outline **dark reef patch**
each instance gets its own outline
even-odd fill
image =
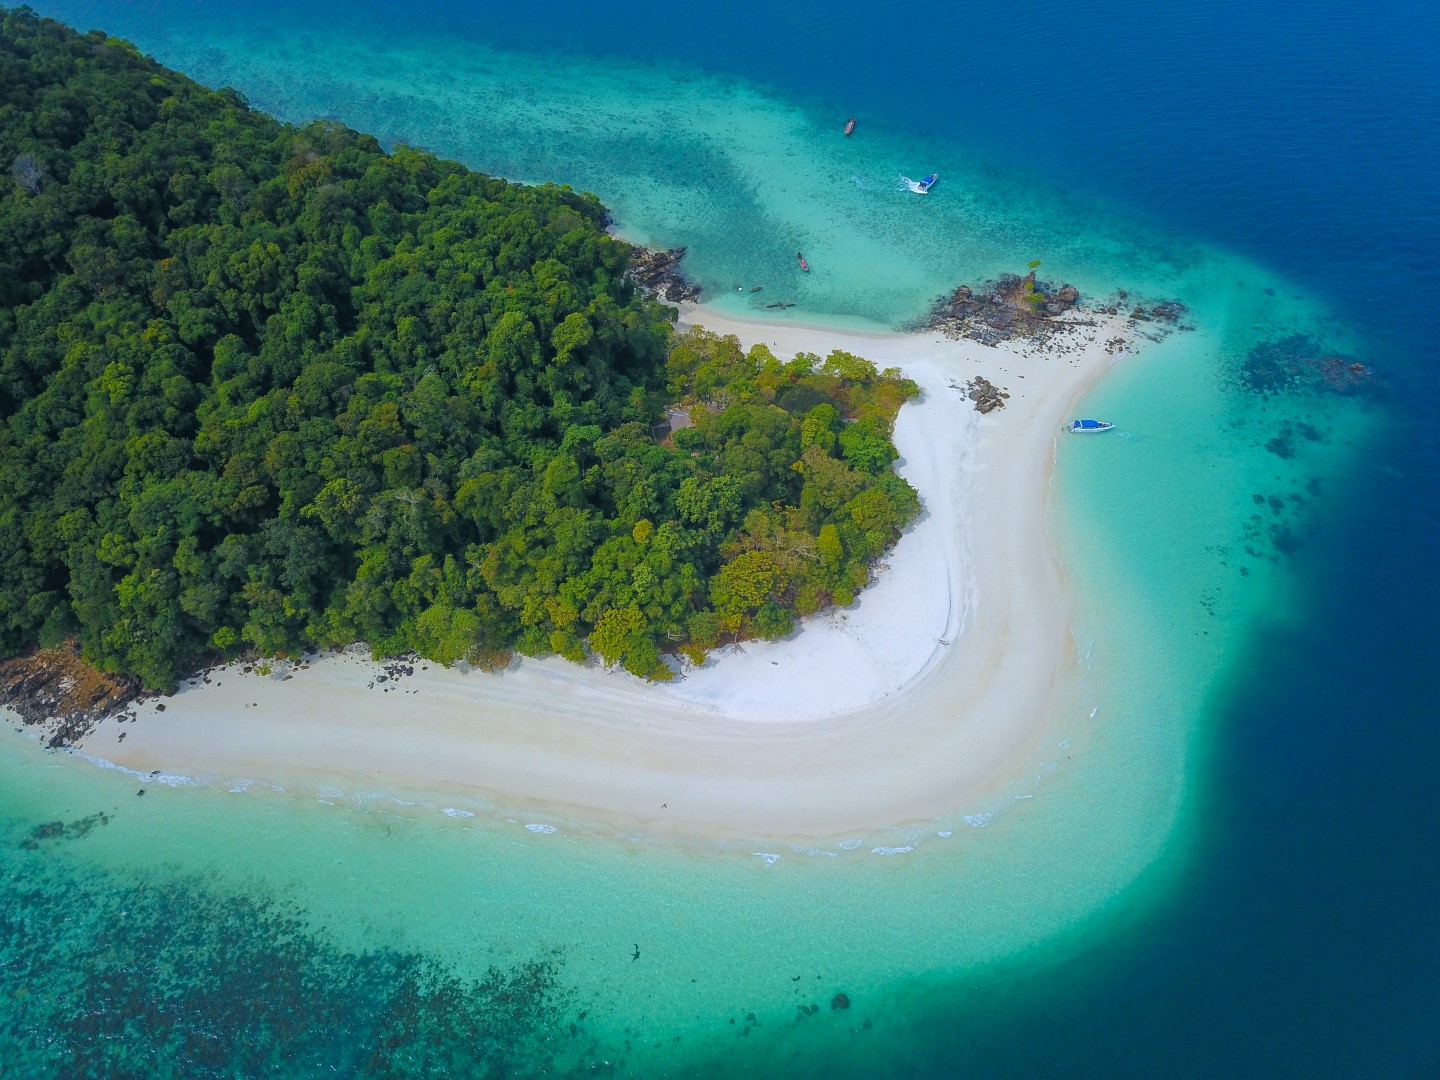
[[[1313,338],[1299,333],[1258,343],[1250,349],[1240,367],[1240,381],[1245,388],[1258,394],[1305,393],[1334,393],[1349,395],[1375,391],[1376,383],[1374,373],[1358,360],[1328,350]],[[1310,425],[1299,425],[1305,438],[1318,439],[1320,434]]]
[[[103,810],[71,822],[57,821],[47,822],[34,827],[29,834],[19,842],[19,848],[26,850],[37,850],[42,843],[51,841],[74,840],[83,838],[99,825],[107,824],[111,819]]]
[[[100,874],[78,874],[49,858],[25,857],[0,882],[0,1045],[5,1046],[6,1075],[32,1077],[304,1077],[324,1075],[383,1078],[438,1076],[511,1077],[589,1073],[596,1051],[562,977],[558,951],[472,977],[458,976],[428,957],[392,948],[354,953],[328,943],[307,925],[302,911],[279,903],[221,892],[190,879],[135,883]],[[47,840],[82,835],[105,817],[94,815],[75,823],[41,825],[18,845],[29,850]]]

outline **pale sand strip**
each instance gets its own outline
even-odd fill
[[[626,675],[554,660],[517,662],[500,677],[431,668],[395,682],[372,683],[380,668],[355,654],[324,656],[286,680],[223,669],[164,702],[141,706],[135,723],[106,722],[84,744],[85,753],[140,771],[158,770],[225,783],[244,779],[304,790],[405,793],[439,803],[479,798],[537,819],[654,836],[793,839],[827,837],[942,816],[1014,781],[1032,750],[1073,703],[1062,689],[1076,668],[1062,587],[1044,511],[1055,440],[1075,401],[1113,362],[1102,343],[1123,332],[1106,321],[1070,353],[1032,356],[929,336],[855,332],[730,318],[702,308],[686,315],[714,330],[769,344],[779,357],[844,348],[884,366],[899,366],[924,388],[924,399],[903,409],[896,434],[905,474],[922,494],[926,515],[899,543],[886,569],[852,609],[820,617],[788,640],[730,650],[668,686],[648,686]],[[981,418],[950,383],[984,374],[1012,393],[1007,408]]]

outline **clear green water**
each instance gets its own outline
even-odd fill
[[[841,141],[832,122],[747,84],[683,70],[512,54],[406,36],[327,35],[275,21],[256,33],[211,12],[202,36],[180,19],[111,26],[200,80],[239,86],[255,104],[291,120],[330,115],[388,141],[411,141],[501,176],[564,181],[598,192],[629,236],[690,247],[692,271],[724,307],[744,312],[758,303],[733,286],[765,284],[764,299],[795,300],[808,318],[904,323],[944,287],[1043,259],[1042,271],[1102,296],[1117,289],[1190,303],[1194,330],[1142,345],[1080,409],[1121,424],[1110,437],[1060,441],[1051,515],[1074,592],[1081,667],[1071,713],[1007,795],[936,821],[846,838],[819,854],[736,842],[707,855],[531,831],[432,813],[333,806],[308,793],[233,792],[146,782],[40,751],[19,735],[0,738],[0,834],[12,911],[38,911],[50,949],[30,954],[13,924],[0,977],[4,1036],[39,1072],[58,1068],[40,1033],[56,1027],[96,1040],[79,992],[51,974],[174,964],[173,937],[209,940],[191,980],[225,982],[240,964],[305,971],[286,991],[254,989],[232,1028],[241,1033],[267,1007],[313,1012],[361,1043],[379,1030],[364,1002],[392,1002],[405,963],[468,981],[548,958],[555,978],[516,1015],[489,1001],[497,1038],[528,1065],[553,1052],[560,1067],[616,1061],[623,1076],[748,1069],[772,1076],[837,1053],[831,1067],[858,1076],[896,1069],[917,1000],[972,988],[976,1022],[1004,1007],[1007,973],[1046,967],[1103,943],[1142,912],[1163,905],[1184,876],[1197,823],[1185,798],[1196,756],[1205,753],[1207,709],[1246,647],[1257,618],[1285,616],[1292,586],[1273,526],[1303,531],[1345,478],[1368,433],[1366,410],[1342,398],[1264,400],[1238,388],[1234,368],[1254,341],[1302,330],[1344,347],[1343,334],[1314,302],[1237,256],[1122,225],[1110,209],[1008,181],[946,149],[900,133]],[[17,846],[41,822],[78,820],[101,810],[110,818],[81,837]],[[939,169],[943,181],[926,199],[896,190],[897,177]],[[1265,444],[1302,420],[1323,438],[1291,437],[1288,458]],[[425,1024],[453,1021],[434,999],[419,1010]],[[324,1062],[326,1035],[309,1028],[300,1039]],[[794,270],[799,248],[814,268],[803,280]],[[850,995],[850,1010],[829,1007],[837,991]]]

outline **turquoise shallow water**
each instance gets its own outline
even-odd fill
[[[171,986],[176,1004],[132,1022],[131,1046],[184,1025],[210,1030],[217,1063],[260,1029],[306,1049],[287,1067],[297,1075],[361,1060],[392,1019],[420,1046],[453,1048],[484,1016],[490,1040],[528,1069],[552,1053],[560,1069],[610,1061],[625,1075],[949,1073],[959,1061],[992,1073],[1008,1059],[1005,1026],[1086,995],[1089,960],[1144,937],[1198,887],[1214,795],[1197,778],[1216,753],[1217,717],[1262,635],[1304,618],[1310,600],[1293,555],[1356,487],[1380,417],[1375,406],[1336,396],[1261,396],[1243,388],[1238,366],[1255,343],[1303,332],[1374,362],[1317,291],[1122,207],[1000,169],[957,140],[867,115],[854,140],[838,137],[837,102],[670,60],[514,49],[514,26],[483,35],[462,18],[398,19],[381,8],[192,9],[55,3],[41,8],[82,25],[103,24],[206,83],[229,83],[288,120],[328,115],[387,140],[415,142],[502,176],[563,181],[599,193],[629,236],[690,248],[689,268],[728,311],[782,298],[808,317],[904,324],[944,289],[1042,259],[1042,271],[1102,297],[1118,290],[1187,302],[1194,330],[1147,342],[1091,395],[1084,410],[1121,423],[1111,437],[1060,441],[1051,517],[1074,590],[1080,669],[1072,713],[1008,794],[941,820],[855,838],[833,858],[791,849],[684,854],[441,816],[327,805],[312,795],[226,792],[144,782],[41,753],[19,738],[0,739],[0,843],[17,852],[8,898],[74,974],[115,971],[113,997],[84,1003],[12,935],[0,986],[0,1035],[42,1074],[99,1053],[103,1024],[152,999],[135,971],[163,958],[172,934],[219,942]],[[102,810],[109,818],[82,834],[19,847],[45,821],[79,822]],[[239,966],[293,973],[233,995],[223,985]],[[943,180],[925,199],[898,189],[898,178],[939,169]],[[326,1021],[295,1030],[277,1021],[299,1009]],[[462,979],[463,1014],[436,981]],[[127,936],[118,910],[132,911],[142,930]],[[797,248],[814,271],[795,273]]]
[[[223,26],[208,18],[205,36],[186,35],[174,22],[155,28],[145,40],[167,63],[243,89],[257,105],[288,119],[332,117],[393,142],[420,144],[502,176],[531,181],[554,180],[596,192],[614,210],[617,228],[648,244],[688,246],[687,270],[727,309],[763,311],[766,302],[796,302],[808,313],[893,323],[915,317],[948,283],[980,279],[1036,258],[1088,291],[1107,291],[1121,281],[1135,285],[1136,264],[1147,265],[1143,283],[1166,282],[1196,256],[1184,243],[1139,246],[1103,204],[1071,198],[1059,190],[1027,189],[971,160],[958,147],[929,144],[906,130],[870,125],[848,141],[838,135],[836,119],[738,80],[679,66],[596,63],[588,57],[500,52],[474,41],[397,28],[358,27],[338,38],[303,24],[286,31],[237,11]],[[901,181],[936,171],[943,177],[932,198],[914,196]],[[795,252],[803,250],[813,270],[800,274]]]

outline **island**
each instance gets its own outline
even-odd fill
[[[523,187],[329,123],[283,126],[229,91],[209,91],[102,33],[79,34],[22,10],[4,16],[5,124],[0,149],[13,181],[0,205],[0,548],[0,634],[11,701],[59,743],[140,775],[486,808],[622,835],[636,828],[681,839],[815,837],[933,817],[1009,782],[1074,701],[1075,658],[1044,509],[1055,440],[1076,400],[1126,349],[1124,321],[1077,308],[1078,292],[1045,320],[1043,340],[985,341],[738,318],[688,300],[670,308],[635,281],[635,250],[607,233],[599,200],[561,186]],[[77,666],[46,677],[45,654]]]

